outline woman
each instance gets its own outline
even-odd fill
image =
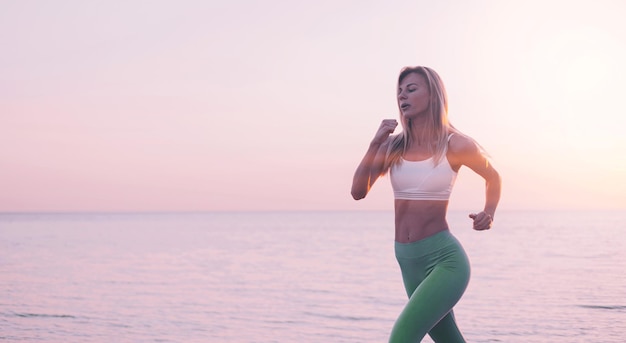
[[[501,182],[499,174],[489,162],[479,145],[472,139],[456,130],[448,121],[447,97],[443,83],[436,71],[426,67],[406,67],[399,74],[397,98],[403,132],[398,135],[391,136],[398,123],[393,119],[383,120],[355,173],[351,193],[355,200],[364,198],[378,177],[389,172],[395,199],[395,251],[409,300],[396,322],[391,333],[390,342],[419,342],[428,333],[435,342],[453,343],[465,341],[456,324],[452,309],[464,292],[469,281],[470,269],[466,254],[456,238],[450,233],[446,218],[449,197],[459,169],[465,165],[485,179],[486,183],[485,205],[483,211],[470,215],[475,230],[486,230],[491,228],[500,196]]]

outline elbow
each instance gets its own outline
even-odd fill
[[[500,188],[501,186],[502,180],[500,174],[496,171],[494,170],[490,177],[487,180],[487,185],[489,186],[496,187]]]
[[[501,185],[502,181],[502,179],[499,173],[496,171],[494,174],[494,182],[498,184],[499,185]]]
[[[494,169],[492,169],[488,175],[487,173],[487,177],[485,177],[486,180],[491,183],[497,183],[501,182],[501,177],[498,171]]]
[[[366,197],[367,193],[367,192],[362,190],[358,190],[352,189],[351,194],[354,200],[360,200]]]

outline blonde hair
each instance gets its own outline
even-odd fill
[[[429,101],[429,115],[425,125],[419,135],[419,137],[423,137],[428,147],[428,151],[432,154],[435,166],[441,161],[446,151],[448,142],[448,135],[451,130],[457,132],[450,123],[448,117],[448,103],[447,94],[443,82],[438,74],[433,70],[427,67],[421,66],[414,67],[406,67],[401,70],[398,79],[398,87],[405,77],[410,74],[415,73],[423,76],[427,84],[430,96]],[[392,137],[387,152],[385,161],[384,172],[386,173],[391,166],[400,162],[409,145],[412,143],[412,133],[416,128],[412,126],[410,120],[405,119],[400,113],[400,119],[403,129],[402,133]]]

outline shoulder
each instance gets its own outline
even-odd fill
[[[453,167],[458,169],[462,165],[468,166],[475,171],[480,170],[489,165],[487,158],[481,146],[472,138],[461,133],[455,132],[455,134],[450,138],[447,157],[450,163]]]
[[[452,132],[448,144],[448,148],[450,153],[457,155],[469,155],[480,154],[480,149],[475,141],[470,137],[459,132]]]

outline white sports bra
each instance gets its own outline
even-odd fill
[[[458,173],[452,169],[444,151],[444,155],[439,164],[435,165],[432,157],[421,161],[410,161],[401,159],[401,161],[390,168],[390,177],[395,199],[414,200],[449,200],[450,195],[452,190]]]

